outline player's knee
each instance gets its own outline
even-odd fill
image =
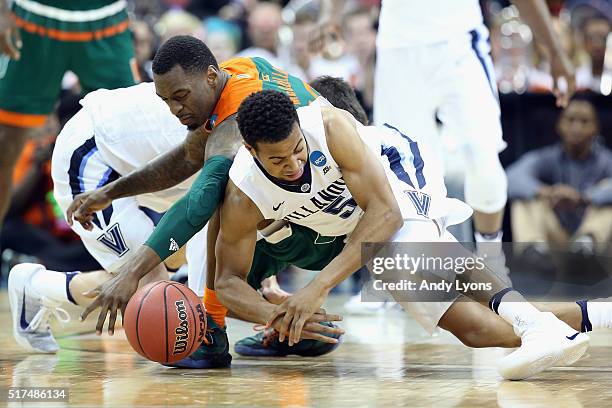
[[[485,213],[495,213],[503,209],[506,204],[507,198],[507,177],[496,153],[491,153],[486,157],[480,159],[477,157],[473,157],[470,166],[466,169],[465,184],[465,200],[471,207],[478,211]]]

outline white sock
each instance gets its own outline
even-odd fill
[[[515,291],[511,291],[503,296],[497,310],[499,316],[500,316],[514,327],[520,331],[526,324],[536,319],[541,313],[519,293]],[[519,336],[523,333],[517,333]]]
[[[491,234],[482,234],[476,231],[474,235],[476,243],[476,247],[479,254],[486,254],[491,257],[503,255],[502,244],[503,232],[504,231],[500,230],[495,233]]]
[[[605,299],[600,299],[588,300],[587,304],[588,319],[592,325],[592,329],[608,329],[612,328],[612,298]]]
[[[67,278],[79,272],[71,272],[67,273],[59,272],[43,269],[34,274],[31,279],[31,284],[34,290],[41,295],[46,297],[56,302],[63,303],[69,302],[69,295],[67,292]]]

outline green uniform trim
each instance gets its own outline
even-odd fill
[[[190,239],[203,228],[217,208],[219,203],[223,197],[229,176],[229,170],[233,161],[223,156],[213,156],[207,160],[201,172],[186,195],[172,206],[162,218],[145,244],[155,251],[160,258],[164,260],[174,253],[178,248],[170,243],[173,239],[181,248]]]

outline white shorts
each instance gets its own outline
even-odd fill
[[[175,191],[167,190],[163,192],[136,197],[131,197],[115,200],[110,207],[94,214],[93,227],[92,231],[87,231],[76,221],[71,228],[79,235],[88,251],[106,271],[114,272],[148,239],[154,228],[154,221],[148,216],[150,207],[157,211],[166,211],[181,194],[185,188],[181,188]],[[74,197],[78,194],[98,188],[118,178],[120,174],[111,167],[96,143],[93,124],[84,108],[67,123],[57,140],[52,160],[52,175],[54,183],[54,195],[61,209],[65,214]],[[187,252],[187,260],[190,269],[194,269],[189,274],[197,277],[194,281],[195,288],[204,280],[206,263],[206,228],[189,241]],[[138,158],[143,163],[132,163],[137,167],[145,164],[156,156]],[[112,148],[116,151],[121,147],[116,143]],[[201,294],[203,291],[203,285],[201,290],[195,290]]]
[[[374,116],[376,125],[392,124],[412,138],[427,142],[420,145],[432,144],[437,153],[438,166],[442,167],[440,134],[436,121],[436,115],[443,124],[443,133],[449,135],[449,142],[459,149],[470,149],[471,157],[478,157],[482,154],[495,156],[507,146],[502,138],[500,111],[493,65],[489,55],[488,30],[484,26],[451,41],[427,45],[401,48],[378,48],[375,81]]]
[[[391,242],[416,242],[420,243],[435,242],[455,242],[460,245],[452,234],[445,229],[443,221],[437,220],[438,226],[433,221],[427,220],[410,220],[391,238]],[[422,301],[406,302],[404,298],[397,302],[430,334],[433,333],[439,322],[442,317],[454,302],[455,299],[443,302],[427,301]],[[442,234],[439,233],[442,229]]]

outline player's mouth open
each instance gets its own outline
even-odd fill
[[[302,177],[302,176],[304,172],[304,166],[302,166],[297,172],[293,173],[284,174],[284,178],[289,181],[295,181]]]

